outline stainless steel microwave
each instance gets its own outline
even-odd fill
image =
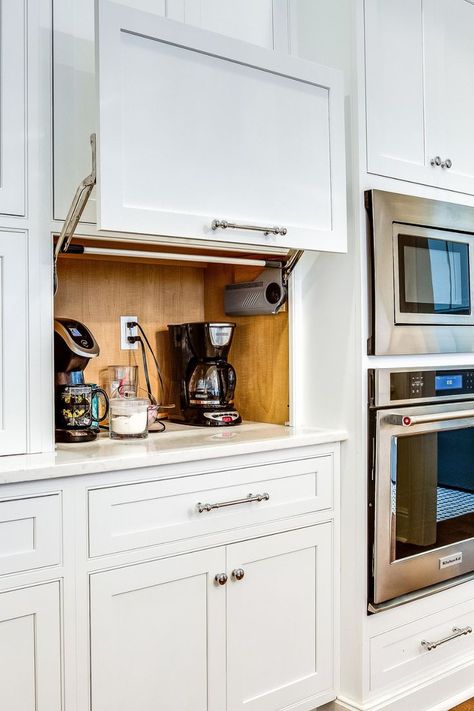
[[[369,355],[468,352],[474,352],[474,208],[465,206],[375,190],[371,190],[365,196],[369,220],[369,326],[368,351]]]

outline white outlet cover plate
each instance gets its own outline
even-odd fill
[[[138,349],[138,342],[133,343],[129,343],[127,339],[130,336],[134,336],[138,335],[138,329],[139,328],[135,327],[131,329],[127,328],[127,323],[131,321],[138,322],[138,316],[120,316],[120,346],[121,350],[134,350]]]

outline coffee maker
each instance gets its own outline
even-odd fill
[[[172,421],[193,425],[216,426],[236,425],[241,423],[241,416],[234,408],[234,394],[236,382],[236,374],[234,368],[226,361],[232,341],[235,323],[196,322],[168,326],[171,350],[172,370],[172,396],[176,408],[171,411],[169,416]]]
[[[64,418],[60,416],[60,411],[62,394],[67,386],[80,386],[85,385],[84,376],[84,371],[91,358],[95,358],[99,355],[100,349],[92,334],[87,327],[75,319],[57,318],[54,322],[55,389],[56,419],[56,426],[55,437],[57,442],[81,442],[94,440],[98,434],[92,429],[92,421],[90,426],[80,424],[66,428],[60,426]]]

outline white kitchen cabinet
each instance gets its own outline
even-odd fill
[[[474,137],[471,126],[471,118],[474,112],[474,91],[472,83],[474,60],[472,41],[474,34],[474,5],[466,0],[431,0],[427,3],[420,0],[367,0],[365,4],[366,45],[367,139],[368,172],[463,192],[474,194]]]
[[[287,708],[329,700],[334,683],[333,671],[334,613],[333,606],[332,523],[314,526],[222,547],[121,568],[91,575],[91,647],[92,711],[130,711],[145,711],[157,707],[173,711],[191,708],[195,711],[243,711],[266,711]],[[214,577],[221,574],[227,576],[221,586]]]
[[[1,335],[0,348],[0,455],[25,453],[27,448],[27,341],[27,260],[26,233],[19,231],[0,230],[0,331]]]
[[[59,583],[55,582],[46,584],[0,593],[0,708],[4,711],[62,711],[61,675],[60,622],[60,606]]]
[[[346,245],[344,133],[342,74],[338,71],[264,49],[103,0],[99,3],[96,27],[97,69],[99,81],[98,178],[98,229],[119,232],[173,236],[260,245],[344,252]],[[260,227],[259,233],[245,228],[212,230],[213,219]],[[284,227],[284,234],[264,234],[264,228]]]
[[[225,548],[218,548],[91,575],[91,655],[92,711],[148,711],[159,708],[168,711],[222,711],[225,707],[225,588],[214,581],[215,574],[225,573]]]
[[[26,135],[26,0],[0,0],[0,170],[0,214],[16,215],[20,216],[25,214],[25,185]]]
[[[297,703],[314,699],[314,707],[319,705],[317,695],[333,688],[333,649],[334,631],[333,626],[332,523],[324,524],[235,544],[228,547],[227,566],[230,576],[227,593],[227,627],[228,711],[267,711],[275,709],[297,708]]]
[[[53,36],[54,96],[54,218],[64,220],[77,185],[90,170],[89,135],[97,130],[97,106],[95,80],[94,17],[94,0],[53,0],[54,32]],[[268,48],[283,51],[288,51],[288,0],[242,0],[237,3],[233,0],[122,0],[122,4],[139,9]],[[83,214],[83,221],[93,223],[97,220],[94,192]]]

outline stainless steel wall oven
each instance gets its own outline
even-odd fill
[[[369,217],[370,330],[368,342],[368,354],[393,354],[474,352],[474,208],[381,191],[367,191],[365,198]]]
[[[474,572],[474,366],[470,368],[405,369],[395,370],[382,369],[369,371],[369,610],[374,611],[416,594],[428,594],[431,586],[454,584]]]

